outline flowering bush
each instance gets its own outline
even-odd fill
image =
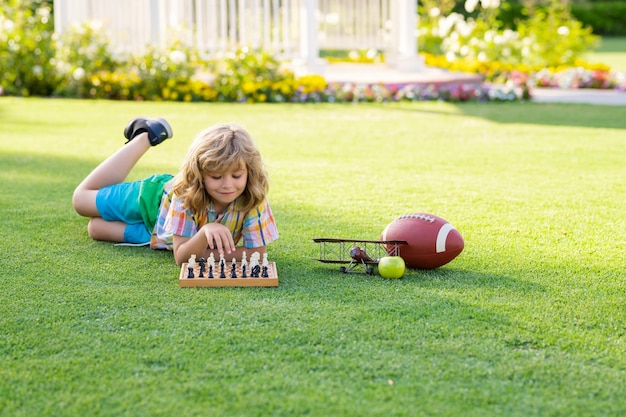
[[[24,96],[35,95],[50,95],[54,90],[57,79],[56,71],[53,64],[53,59],[55,55],[53,26],[49,7],[45,1],[35,2],[31,0],[3,0],[0,4],[0,87],[7,94]]]
[[[94,22],[72,28],[56,44],[57,53],[51,61],[55,68],[59,80],[54,88],[57,95],[72,97],[95,97],[102,98],[108,96],[95,93],[94,87],[103,84],[108,85],[107,89],[118,89],[117,84],[121,84],[119,88],[131,87],[123,74],[116,74],[116,69],[123,63],[123,57],[114,58],[114,54],[109,48],[108,36],[103,32],[100,24]],[[101,84],[99,74],[105,74],[106,81]]]
[[[541,87],[566,88],[572,89],[581,88],[606,89],[610,89],[626,91],[626,74],[614,71],[590,68],[583,66],[578,67],[552,68],[546,68],[530,74],[529,81],[530,85]]]
[[[467,18],[459,13],[445,13],[436,2],[425,0],[419,26],[418,41],[420,50],[437,55],[445,55],[450,62],[460,59],[482,62],[490,62],[495,61],[513,65],[546,66],[573,65],[580,55],[598,42],[598,37],[593,35],[590,27],[584,28],[581,23],[572,18],[567,5],[557,0],[548,0],[544,6],[528,7],[528,18],[517,22],[516,30],[504,27],[498,16],[501,6],[501,0],[465,0],[465,9],[468,14],[476,16]]]
[[[217,101],[252,102],[285,102],[294,92],[294,74],[279,61],[267,52],[259,51],[250,51],[247,47],[236,52],[209,62],[208,69],[215,75],[214,86],[217,91]]]
[[[149,47],[143,55],[132,57],[126,64],[127,71],[136,73],[140,81],[137,86],[137,95],[140,99],[149,100],[190,101],[197,101],[204,97],[214,97],[213,92],[207,90],[201,81],[196,78],[196,74],[202,69],[204,65],[194,50],[175,40],[168,48]]]
[[[306,103],[333,102],[346,103],[377,102],[381,103],[396,102],[438,101],[459,102],[516,101],[529,99],[530,95],[527,88],[509,83],[505,85],[494,85],[490,84],[474,85],[461,83],[448,85],[424,84],[342,83],[332,83],[321,89],[305,92],[301,90],[296,91],[291,101],[297,103]]]
[[[477,73],[483,75],[487,81],[493,84],[510,84],[520,87],[528,87],[578,88],[613,89],[626,90],[626,74],[612,70],[604,64],[589,64],[578,59],[573,66],[543,67],[530,67],[526,65],[517,65],[507,64],[495,61],[485,62],[474,61],[467,59],[460,59],[450,62],[443,56],[437,56],[424,53],[422,55],[426,64],[430,66],[444,68],[453,71],[472,73]]]
[[[13,95],[52,95],[72,97],[138,100],[258,102],[383,102],[441,100],[457,102],[470,101],[510,101],[528,99],[528,85],[582,88],[626,88],[624,78],[606,68],[566,64],[580,52],[573,44],[574,37],[583,47],[590,38],[583,29],[566,19],[567,15],[554,0],[549,0],[552,7],[538,13],[526,23],[520,23],[516,32],[501,28],[497,19],[499,0],[466,0],[467,11],[478,12],[477,18],[465,20],[461,15],[452,13],[444,18],[438,8],[453,4],[454,0],[423,0],[423,7],[429,7],[429,18],[420,22],[420,41],[437,50],[437,54],[425,54],[427,65],[482,74],[487,82],[483,85],[449,85],[328,83],[319,75],[298,76],[275,57],[265,51],[254,51],[246,48],[209,60],[202,58],[197,50],[175,40],[168,47],[152,47],[139,56],[120,55],[109,49],[109,37],[100,25],[94,23],[75,28],[59,39],[53,36],[49,2],[45,0],[5,0],[0,6],[0,90]],[[552,66],[529,63],[528,55],[541,56],[535,44],[552,41],[552,37],[558,40],[550,44],[562,59]],[[349,52],[347,60],[353,62],[380,62],[385,59],[377,50],[366,50]],[[544,33],[536,33],[545,20],[548,24]]]
[[[58,95],[125,100],[143,100],[247,102],[339,103],[416,101],[441,100],[458,102],[469,101],[512,101],[527,98],[522,88],[513,89],[509,86],[470,86],[402,85],[335,83],[329,85],[321,75],[307,75],[298,77],[280,61],[266,52],[245,49],[208,61],[200,59],[195,51],[177,42],[164,49],[150,48],[143,56],[113,58],[102,37],[97,33],[96,26],[75,29],[63,41],[63,47],[56,64],[63,82],[59,84]],[[90,48],[81,48],[86,43]]]

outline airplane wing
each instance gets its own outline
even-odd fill
[[[350,253],[352,248],[357,246],[363,250],[371,259],[362,262],[369,264],[377,264],[381,257],[390,255],[384,246],[390,247],[392,253],[398,253],[400,245],[407,245],[409,242],[398,240],[368,240],[329,238],[314,238],[313,241],[320,244],[320,253],[318,261],[326,263],[350,263],[354,261]]]

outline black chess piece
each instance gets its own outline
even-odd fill
[[[213,265],[211,264],[210,263],[209,268],[207,278],[211,279],[214,278],[213,273]]]
[[[255,278],[259,278],[260,271],[261,269],[259,265],[255,265],[252,269],[251,273],[251,277]]]
[[[241,278],[247,278],[246,268],[247,268],[245,264],[243,264],[242,267],[242,273]]]
[[[268,275],[268,268],[267,266],[263,266],[262,269],[261,277],[266,278],[270,277]]]
[[[186,269],[188,269],[188,273],[187,278],[190,279],[195,277],[194,274],[194,268],[191,266],[190,266]]]
[[[220,278],[226,278],[225,271],[225,265],[223,261],[221,262],[220,263]]]
[[[230,277],[233,278],[237,278],[236,268],[236,264],[234,263],[231,264],[231,268]]]
[[[206,261],[204,258],[200,258],[199,263],[200,267],[199,272],[199,276],[200,278],[204,277],[204,273],[206,272]]]

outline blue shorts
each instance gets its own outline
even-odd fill
[[[126,182],[105,187],[99,190],[96,197],[96,207],[102,218],[107,221],[119,221],[127,224],[124,234],[124,243],[128,243],[141,244],[150,242],[152,230],[148,230],[144,222],[138,201],[143,180],[142,181]]]

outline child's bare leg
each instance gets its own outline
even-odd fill
[[[99,189],[111,185],[120,183],[124,181],[138,161],[147,151],[151,146],[147,133],[143,132],[125,145],[95,168],[77,187],[74,192],[72,202],[77,213],[83,216],[95,218],[100,216],[96,207],[96,196]]]
[[[106,221],[99,217],[94,217],[89,221],[88,228],[88,233],[91,238],[95,240],[113,242],[124,242],[124,234],[127,224],[122,222],[114,221]]]
[[[75,189],[72,200],[76,212],[83,216],[91,218],[88,227],[89,235],[96,240],[111,241],[124,241],[127,230],[129,226],[121,219],[108,221],[103,219],[96,206],[96,197],[102,188],[122,183],[139,160],[151,146],[155,146],[174,135],[168,122],[163,119],[151,119],[140,117],[131,120],[124,130],[124,136],[129,140],[125,145],[95,168]],[[143,238],[143,229],[139,230],[132,229],[129,233],[129,239]],[[138,223],[131,225],[143,228],[143,224]]]

